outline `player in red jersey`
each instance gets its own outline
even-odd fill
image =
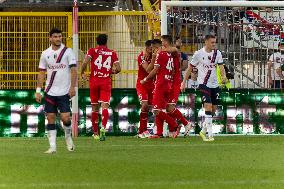
[[[186,133],[187,132],[191,129],[191,125],[186,119],[180,111],[176,108],[176,104],[178,100],[179,94],[180,96],[181,77],[181,73],[180,69],[181,65],[180,56],[181,56],[177,49],[172,46],[172,40],[171,36],[166,35],[162,40],[163,50],[170,51],[172,52],[173,57],[174,71],[173,76],[173,80],[169,101],[167,107],[167,111],[170,116],[176,119],[184,125],[185,129]],[[173,130],[174,128],[169,127],[169,130],[173,138],[176,138],[178,135],[180,130],[180,126],[176,131]]]
[[[154,84],[153,79],[150,79],[142,85],[139,80],[143,80],[148,74],[147,69],[149,66],[151,62],[152,54],[152,47],[151,49],[152,40],[147,40],[145,43],[145,50],[140,53],[138,57],[138,76],[136,86],[137,94],[139,98],[141,106],[140,119],[140,126],[138,132],[138,138],[146,138],[150,136],[150,134],[147,129],[148,115],[149,109],[152,104],[153,93],[152,95],[152,93],[154,88]]]
[[[148,80],[156,76],[155,85],[155,87],[153,93],[153,100],[155,119],[155,123],[157,127],[157,133],[154,135],[149,138],[159,138],[163,136],[163,124],[165,120],[171,127],[175,128],[179,127],[178,126],[174,119],[162,110],[165,110],[169,101],[172,86],[174,70],[173,58],[171,54],[165,51],[160,51],[157,55],[153,70],[149,73],[149,75],[142,80],[141,79],[141,84],[145,84]],[[164,39],[168,36],[162,36],[162,40],[166,40]]]
[[[85,71],[88,64],[91,62],[90,88],[90,95],[92,107],[92,125],[94,134],[93,135],[94,139],[99,140],[105,140],[105,135],[107,122],[109,118],[109,114],[108,110],[110,101],[111,93],[111,86],[112,82],[111,78],[111,74],[115,74],[120,73],[121,69],[118,58],[116,52],[107,48],[107,42],[108,36],[105,34],[101,34],[96,38],[98,46],[95,48],[90,48],[88,51],[83,63],[81,73],[83,79],[86,79]],[[99,104],[101,102],[102,112],[102,126],[99,134],[98,128]]]

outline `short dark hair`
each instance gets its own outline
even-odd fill
[[[52,28],[49,33],[50,37],[55,33],[62,33],[62,31],[58,28]]]
[[[160,39],[153,39],[152,42],[153,45],[158,44],[160,44],[161,46],[162,43]]]
[[[169,44],[172,44],[172,40],[173,42],[172,37],[171,35],[162,35],[161,38],[169,42]]]
[[[150,47],[152,43],[152,40],[147,40],[145,43],[146,48],[147,47]]]
[[[107,44],[108,36],[105,34],[99,34],[96,39],[98,45],[106,45]]]
[[[207,35],[206,35],[204,39],[205,41],[211,39],[212,38],[216,38],[216,36],[214,35],[209,34]]]

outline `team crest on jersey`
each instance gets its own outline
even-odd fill
[[[208,60],[211,60],[211,56],[208,56]]]

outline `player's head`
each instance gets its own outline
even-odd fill
[[[108,36],[105,34],[99,34],[96,39],[97,44],[101,46],[102,45],[107,45]]]
[[[162,44],[161,40],[159,39],[153,39],[152,42],[151,47],[152,45],[152,50],[154,51],[159,48],[161,48]]]
[[[62,40],[62,31],[60,29],[56,28],[52,28],[50,32],[49,33],[50,37],[50,41],[52,45],[57,46],[61,46]]]
[[[151,47],[152,43],[152,40],[147,40],[145,43],[145,49],[147,53],[151,53],[152,51],[152,45]]]
[[[284,41],[280,41],[278,45],[279,49],[279,50],[284,51]]]
[[[205,45],[208,49],[212,50],[215,49],[216,45],[216,37],[213,35],[206,35],[205,38]]]
[[[175,43],[175,47],[178,49],[180,49],[182,45],[182,40],[181,39],[177,37]]]
[[[162,45],[165,47],[171,46],[172,44],[172,37],[169,35],[162,35],[161,37]]]

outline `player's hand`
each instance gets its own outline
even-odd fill
[[[273,85],[273,81],[271,77],[269,77],[268,80],[269,85]]]
[[[41,93],[37,93],[35,94],[36,102],[41,103],[42,97]]]
[[[142,80],[140,80],[140,84],[142,84],[142,85],[146,83],[146,79],[145,78]]]
[[[180,88],[180,89],[183,93],[185,90],[185,84],[186,83],[182,82]]]
[[[82,73],[81,76],[84,81],[87,81],[88,79],[87,75],[84,73]]]
[[[228,81],[229,80],[225,77],[222,77],[222,84],[225,85]]]
[[[70,87],[69,92],[69,97],[71,98],[75,96],[76,94],[75,87]]]

